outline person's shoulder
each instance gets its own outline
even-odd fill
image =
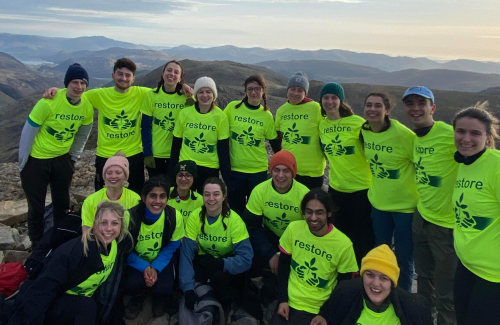
[[[366,120],[362,117],[358,115],[355,114],[342,118],[345,119],[351,123],[356,124],[362,125]]]
[[[140,195],[133,191],[127,188],[124,188],[123,190],[130,199],[135,200],[141,200],[141,199]]]
[[[295,187],[296,190],[302,193],[303,192],[305,194],[309,192],[310,191],[309,188],[295,179],[293,181],[293,185],[291,186]]]
[[[335,236],[339,242],[341,242],[344,247],[351,246],[353,245],[351,239],[345,234],[336,227],[334,227],[334,228],[330,234],[333,236]]]
[[[106,188],[103,188],[89,195],[85,200],[85,201],[89,200],[90,201],[97,200],[95,199],[100,198],[106,195]]]
[[[259,192],[267,191],[267,189],[271,186],[272,178],[270,178],[260,183],[253,188],[255,189],[251,191],[253,192],[255,191],[261,193]]]
[[[227,104],[224,110],[225,111],[229,111],[235,109],[235,106],[240,103],[242,102],[239,100],[234,100],[236,101],[231,101],[231,102]],[[242,105],[244,105],[243,102]]]
[[[289,231],[293,231],[303,229],[309,229],[305,220],[294,220],[296,221],[292,221],[287,227],[287,230],[290,229]]]
[[[412,138],[416,137],[416,135],[413,131],[403,124],[397,120],[393,119],[391,119],[391,126],[394,131],[399,134],[406,137]]]

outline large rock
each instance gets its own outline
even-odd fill
[[[9,250],[15,248],[16,244],[16,243],[13,237],[12,230],[11,228],[4,227],[0,227],[0,250]]]
[[[31,253],[23,251],[8,250],[4,252],[5,256],[3,260],[3,263],[9,263],[18,262],[24,264],[26,260],[30,257]]]
[[[6,225],[11,226],[17,223],[25,222],[27,219],[28,205],[26,200],[21,200],[19,201],[8,201],[0,202],[0,222]]]

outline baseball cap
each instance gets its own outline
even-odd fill
[[[406,90],[402,98],[403,102],[407,96],[414,94],[419,95],[425,98],[431,99],[433,104],[434,102],[435,104],[434,96],[431,90],[424,86],[412,86]]]

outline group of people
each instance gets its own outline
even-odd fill
[[[424,86],[409,87],[402,96],[402,107],[413,125],[413,131],[390,116],[391,102],[385,93],[369,93],[364,100],[364,117],[353,114],[341,85],[333,82],[323,85],[318,103],[307,97],[310,82],[302,71],[291,76],[287,85],[287,102],[277,110],[275,120],[267,105],[265,78],[252,75],[243,82],[245,98],[229,103],[223,111],[217,105],[217,88],[212,78],[200,77],[192,89],[183,82],[185,71],[177,60],[166,63],[156,89],[133,86],[136,67],[130,59],[117,59],[112,76],[116,86],[86,91],[89,79],[86,70],[77,63],[69,67],[64,80],[65,89],[49,88],[30,114],[22,132],[19,153],[21,180],[29,205],[28,220],[29,235],[35,250],[44,237],[43,221],[46,187],[50,185],[56,226],[69,210],[69,189],[74,168],[92,128],[94,107],[99,112],[95,191],[82,205],[82,235],[59,246],[43,262],[43,271],[23,284],[15,313],[9,324],[53,323],[62,324],[115,323],[121,319],[122,293],[131,296],[122,314],[130,320],[138,316],[147,293],[153,294],[153,314],[160,317],[177,285],[183,291],[185,307],[196,311],[201,298],[196,291],[197,283],[209,283],[223,310],[228,312],[234,302],[240,303],[252,277],[262,276],[261,301],[265,305],[276,299],[278,303],[272,324],[340,324],[430,324],[434,314],[438,324],[489,324],[500,316],[500,243],[500,153],[495,148],[499,121],[481,105],[460,110],[451,125],[432,119],[437,106],[433,93]],[[328,192],[321,189],[327,159],[330,167]],[[417,275],[417,294],[411,294],[414,271]],[[274,153],[268,161],[266,139]],[[150,178],[145,182],[144,167]]]

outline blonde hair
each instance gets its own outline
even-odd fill
[[[486,145],[487,147],[494,149],[495,147],[495,139],[500,139],[498,134],[499,128],[499,120],[493,114],[489,112],[488,108],[489,104],[487,100],[482,103],[478,101],[473,107],[469,107],[461,110],[456,114],[453,120],[453,128],[455,129],[457,121],[462,118],[471,118],[476,119],[484,125],[486,130],[486,135],[491,136],[491,140]]]
[[[88,256],[89,242],[95,241],[100,250],[103,240],[101,234],[97,231],[98,226],[102,219],[105,212],[110,212],[115,214],[120,221],[120,233],[116,240],[119,244],[126,236],[132,238],[126,226],[124,218],[125,214],[125,210],[122,205],[118,203],[105,200],[99,203],[94,220],[92,227],[85,232],[82,236],[83,250],[84,256]]]

